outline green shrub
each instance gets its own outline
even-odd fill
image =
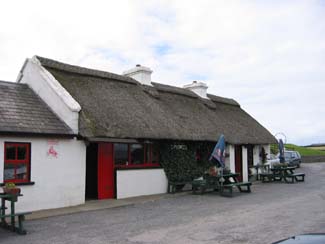
[[[203,175],[208,168],[213,165],[208,159],[213,149],[214,144],[206,142],[180,142],[178,143],[166,141],[166,142],[159,142],[160,154],[160,162],[164,169],[168,179],[171,181],[185,181],[192,180]],[[200,152],[200,156],[199,160],[197,160],[197,151]]]

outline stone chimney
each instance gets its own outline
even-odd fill
[[[193,81],[193,83],[188,85],[184,85],[183,88],[187,89],[195,93],[199,96],[206,99],[210,99],[207,96],[207,90],[208,86],[205,83],[201,82]]]
[[[149,68],[148,67],[142,66],[139,64],[137,64],[136,67],[131,69],[124,72],[123,73],[124,76],[127,76],[132,78],[136,80],[142,84],[152,86],[151,83],[151,75],[153,71]]]

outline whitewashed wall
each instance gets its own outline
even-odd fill
[[[269,143],[268,145],[263,145],[266,153],[267,153],[267,157],[269,157],[271,152],[271,148]]]
[[[243,181],[248,181],[248,161],[247,148],[246,146],[242,146],[242,177]]]
[[[253,149],[253,164],[256,165],[260,164],[260,145],[255,145]]]
[[[229,145],[229,155],[230,167],[229,167],[231,172],[235,172],[235,149],[234,145]]]
[[[79,141],[75,139],[60,139],[38,138],[6,137],[0,137],[0,182],[3,183],[4,157],[4,142],[18,142],[31,143],[31,181],[36,183],[33,185],[19,186],[24,196],[19,198],[17,205],[18,211],[31,211],[71,206],[81,204],[85,202],[85,178],[86,156],[86,147],[83,141]],[[58,153],[57,158],[48,155],[47,152],[51,143],[49,140],[55,140],[54,148]]]
[[[229,156],[225,158],[225,166],[230,169],[230,157]],[[230,150],[230,145],[227,145],[225,150],[226,154],[229,154]]]
[[[138,170],[117,170],[116,175],[117,199],[119,199],[137,196],[157,194],[166,193],[167,191],[168,180],[163,169],[140,169]]]
[[[253,154],[254,152],[253,159],[254,165],[256,165],[262,163],[261,156],[260,158],[260,153],[262,149],[263,146],[266,154],[267,152],[267,159],[270,155],[271,151],[270,148],[271,150],[270,144],[264,144],[262,145],[255,145],[254,148]]]
[[[42,99],[77,135],[78,131],[78,120],[79,112],[81,109],[80,105],[76,101],[47,70],[42,67],[36,57],[31,58],[33,59],[27,59],[16,82],[29,84],[28,85],[32,88],[35,93],[39,95]]]

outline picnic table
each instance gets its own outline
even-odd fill
[[[240,175],[237,173],[233,173],[229,172],[231,173],[220,174],[215,176],[209,175],[204,175],[203,179],[195,180],[192,183],[193,194],[200,192],[198,193],[203,194],[207,189],[211,189],[217,191],[219,191],[220,195],[225,196],[232,196],[233,191],[233,187],[237,187],[240,192],[251,192],[250,188],[251,184],[251,182],[239,182],[238,178],[236,178]],[[241,188],[246,186],[246,189]]]
[[[267,173],[261,174],[260,175],[263,183],[268,182],[277,181],[281,182],[283,180],[287,183],[302,182],[304,181],[305,174],[303,173],[296,173],[293,171],[297,168],[293,166],[283,166],[281,167],[276,167],[271,169],[271,173]]]
[[[256,180],[259,180],[260,179],[260,175],[264,173],[269,173],[270,169],[270,165],[262,164],[258,164],[251,167],[254,168],[256,171]]]
[[[169,180],[168,183],[167,189],[167,193],[175,193],[181,191],[181,190],[186,184],[190,184],[192,183],[192,179],[189,178],[185,179],[176,181],[178,180]]]
[[[19,234],[26,234],[26,232],[23,227],[23,222],[25,219],[25,215],[32,213],[30,212],[26,212],[16,213],[15,210],[15,204],[18,200],[18,197],[24,196],[21,194],[16,194],[0,193],[1,204],[0,209],[0,227],[11,230],[11,231],[16,232]],[[6,201],[10,202],[10,214],[6,214],[6,209],[7,209],[6,205]],[[18,227],[16,227],[15,218],[16,217],[18,217]],[[10,218],[10,223],[11,224],[7,223],[6,218]]]

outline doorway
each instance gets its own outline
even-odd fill
[[[113,148],[113,143],[99,143],[98,146],[98,199],[107,199],[114,198],[115,196],[115,184],[114,169]]]
[[[92,143],[87,146],[86,157],[86,200],[95,199],[107,199],[115,197],[115,175],[114,170],[113,147],[113,143]]]
[[[98,199],[98,183],[97,185],[98,179],[97,181],[98,175],[97,176],[98,168],[98,147],[97,143],[91,143],[91,144],[87,146],[86,153],[86,187],[85,191],[86,196],[86,200],[97,199]]]
[[[235,145],[235,169],[236,173],[237,173],[241,174],[238,176],[238,180],[241,181],[242,181],[242,146],[240,145]]]
[[[250,169],[253,168],[254,164],[253,166],[253,150],[254,146],[250,144],[248,145],[247,146],[247,166],[248,178],[249,180],[251,176],[252,178],[252,173]]]

